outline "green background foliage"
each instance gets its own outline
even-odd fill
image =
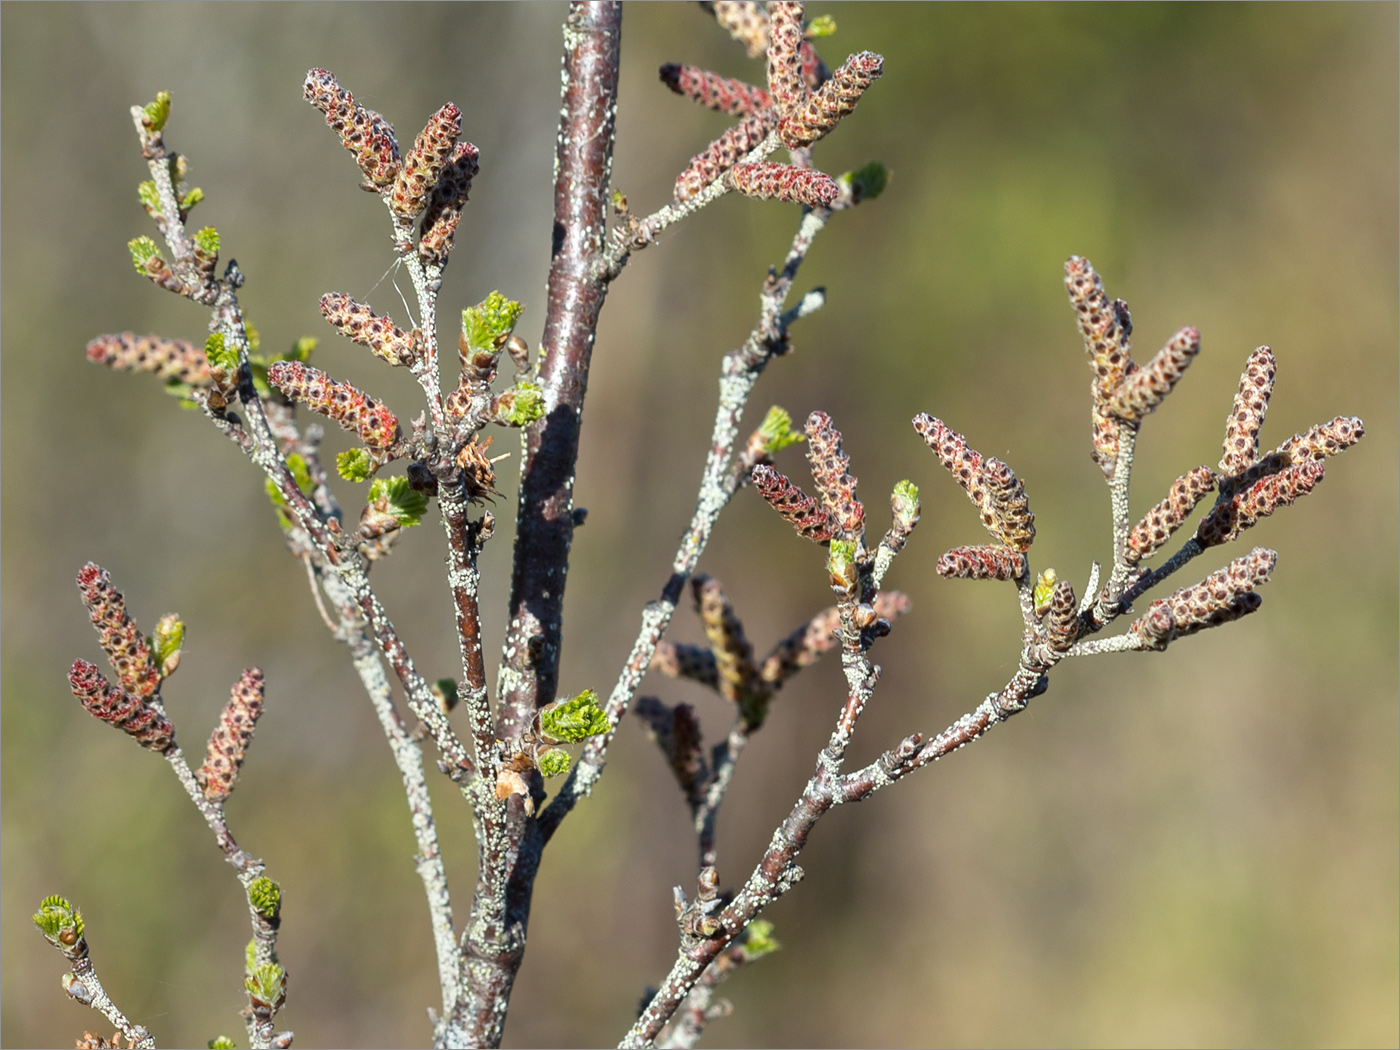
[[[798,289],[825,284],[829,306],[795,330],[795,352],[764,375],[749,425],[771,404],[835,418],[877,526],[895,480],[922,486],[923,521],[889,577],[915,604],[875,653],[886,671],[852,753],[861,762],[912,730],[936,731],[1001,683],[1015,662],[1018,614],[1008,588],[936,578],[938,554],[982,535],[972,510],[908,426],[916,411],[935,413],[1024,476],[1039,527],[1033,560],[1077,584],[1107,550],[1105,489],[1088,455],[1088,371],[1060,281],[1066,256],[1087,255],[1134,311],[1136,345],[1148,354],[1185,323],[1200,327],[1204,351],[1167,405],[1143,426],[1134,509],[1146,509],[1183,470],[1218,459],[1221,429],[1245,355],[1267,341],[1281,361],[1265,442],[1341,413],[1365,417],[1368,438],[1331,467],[1320,491],[1248,534],[1281,554],[1261,615],[1156,654],[1066,664],[1025,714],[966,752],[819,826],[803,859],[809,879],[768,914],[785,949],[724,987],[738,1009],[706,1037],[728,1045],[1151,1044],[1394,1044],[1397,1039],[1397,10],[1395,5],[835,5],[831,59],[865,47],[886,55],[886,75],[816,157],[834,175],[878,158],[894,171],[882,199],[838,217],[818,243]],[[268,353],[322,335],[317,364],[413,415],[413,381],[324,329],[318,296],[342,288],[402,322],[385,215],[299,88],[307,67],[323,65],[395,123],[405,144],[442,101],[455,100],[482,160],[441,299],[445,318],[497,287],[526,305],[518,331],[535,342],[542,322],[562,5],[101,4],[3,6],[3,580],[3,1028],[5,1045],[63,1045],[105,1022],[61,995],[62,961],[27,922],[42,896],[61,892],[84,910],[93,957],[113,997],[165,1045],[196,1045],[237,1027],[247,910],[236,882],[162,761],[84,715],[63,680],[71,659],[99,653],[71,581],[88,558],[109,567],[144,630],[173,609],[189,624],[181,667],[164,692],[181,740],[196,757],[241,667],[267,670],[267,706],[229,813],[235,834],[281,884],[290,999],[282,1020],[303,1045],[423,1045],[437,983],[399,780],[343,652],[325,632],[252,468],[196,414],[180,412],[153,378],[113,375],[82,360],[86,339],[123,328],[203,341],[204,312],[132,274],[125,243],[152,230],[135,193],[145,175],[126,108],[167,87],[175,97],[167,135],[207,195],[191,221],[216,226],[249,280],[242,298]],[[687,518],[710,427],[719,356],[749,331],[766,265],[780,259],[798,216],[792,207],[727,197],[635,259],[610,296],[597,342],[576,493],[590,512],[570,571],[561,690],[608,689]],[[611,1045],[676,950],[669,887],[694,884],[693,838],[662,758],[629,723],[600,790],[565,825],[547,857],[506,1041],[511,1045]],[[653,4],[626,16],[615,183],[642,212],[667,199],[674,175],[727,121],[666,92],[654,69],[679,60],[754,79],[761,71],[696,9]],[[785,688],[740,768],[719,826],[722,880],[740,882],[807,777],[843,694],[834,660]],[[830,601],[821,554],[746,492],[724,517],[701,567],[725,582],[760,651]],[[428,678],[457,673],[439,533],[412,532],[375,578]],[[499,464],[498,532],[484,559],[488,646],[501,642],[516,459]],[[444,780],[433,779],[449,872],[464,913],[475,857],[467,811]],[[679,682],[650,681],[643,690],[696,703],[711,739],[728,724],[721,702]],[[700,639],[688,610],[671,637]],[[331,426],[328,453],[350,443]]]

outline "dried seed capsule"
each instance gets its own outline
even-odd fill
[[[1203,465],[1178,478],[1172,485],[1167,497],[1149,511],[1134,527],[1129,534],[1124,554],[1127,563],[1132,566],[1152,556],[1180,527],[1195,507],[1215,486],[1215,476],[1209,467]]]
[[[384,451],[398,440],[400,432],[396,417],[380,402],[348,383],[337,382],[324,372],[300,362],[278,361],[268,367],[268,381],[293,400],[305,403],[309,408],[334,420],[347,430],[355,431],[371,450]]]
[[[783,145],[789,148],[800,148],[810,145],[832,131],[842,119],[854,110],[861,96],[882,73],[883,57],[875,53],[866,51],[851,56],[832,74],[830,78],[799,107],[790,112],[779,121],[778,132]]]
[[[667,63],[659,69],[660,80],[673,91],[692,99],[713,110],[735,116],[746,116],[771,107],[771,97],[763,89],[689,65]]]
[[[138,336],[130,332],[102,335],[87,344],[86,355],[89,360],[118,370],[154,372],[160,379],[174,379],[192,386],[206,386],[210,381],[209,366],[202,349],[187,341],[162,338],[154,335]]]
[[[1324,477],[1325,465],[1319,461],[1287,467],[1277,473],[1266,476],[1240,491],[1227,501],[1216,505],[1202,521],[1196,533],[1197,540],[1203,548],[1218,545],[1232,540],[1263,517],[1269,516],[1280,507],[1291,504],[1312,490]]]
[[[244,671],[232,688],[230,699],[224,708],[208,742],[205,761],[194,775],[207,800],[222,803],[233,790],[257,721],[262,713],[264,697],[264,679],[261,669],[252,668]]]
[[[1136,422],[1155,410],[1172,390],[1200,349],[1199,334],[1195,328],[1187,327],[1180,331],[1142,368],[1128,375],[1106,395],[1107,405],[1110,411],[1129,422]]]
[[[838,533],[838,525],[827,510],[814,498],[809,496],[785,475],[768,465],[761,464],[753,468],[752,477],[759,494],[802,536],[818,543],[826,542]]]
[[[454,147],[461,128],[461,114],[457,106],[449,102],[432,115],[405,158],[390,195],[390,208],[398,219],[407,225],[422,212],[432,191],[451,160]]]
[[[761,199],[777,199],[814,207],[830,207],[840,195],[840,186],[827,174],[786,164],[765,162],[750,164],[739,164],[734,167],[731,175],[735,188],[744,195]]]
[[[685,202],[728,171],[761,143],[773,126],[774,118],[771,110],[765,110],[748,117],[727,130],[707,146],[705,150],[693,157],[686,169],[678,175],[674,190],[674,199],[678,202]]]
[[[1270,347],[1262,346],[1252,352],[1240,380],[1239,388],[1226,424],[1223,454],[1219,467],[1221,473],[1228,476],[1238,474],[1255,463],[1258,458],[1258,434],[1266,413],[1276,375],[1276,362]]]
[[[346,293],[330,292],[320,298],[321,311],[328,322],[353,342],[371,349],[379,357],[395,365],[411,365],[415,359],[416,340],[413,334],[403,331],[388,318],[376,314],[366,305],[357,302]]]
[[[936,563],[936,571],[939,575],[950,578],[1010,580],[1023,576],[1027,570],[1026,558],[1021,552],[1005,547],[981,546],[962,546],[945,552]]]
[[[108,571],[90,561],[78,573],[77,582],[84,603],[90,611],[90,619],[98,633],[100,642],[124,690],[140,700],[155,693],[159,685],[160,676],[147,641],[128,614],[123,595],[115,589]]]

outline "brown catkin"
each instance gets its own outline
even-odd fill
[[[354,342],[370,349],[377,356],[394,365],[411,365],[415,358],[415,338],[400,328],[391,319],[376,314],[368,306],[355,301],[346,293],[330,292],[320,298],[320,308],[326,320],[342,334]]]
[[[808,442],[807,456],[813,478],[824,504],[842,530],[847,533],[856,533],[863,527],[864,507],[856,496],[857,480],[848,473],[849,458],[842,449],[842,436],[825,412],[812,412],[805,425]]]
[[[759,494],[792,526],[799,535],[818,543],[827,541],[837,534],[839,526],[829,512],[821,506],[816,498],[809,496],[785,475],[768,465],[761,464],[754,467],[752,477]]]
[[[1087,259],[1075,256],[1070,258],[1065,265],[1065,284],[1079,324],[1098,388],[1105,393],[1118,384],[1134,367],[1130,354],[1128,335],[1131,330],[1126,308],[1121,309],[1108,299],[1101,280]]]
[[[715,657],[721,695],[734,702],[753,692],[757,673],[754,663],[752,646],[747,639],[743,627],[719,581],[704,574],[696,574],[691,581],[696,606],[711,650]]]
[[[1269,347],[1261,346],[1251,353],[1241,377],[1239,387],[1226,423],[1222,458],[1219,464],[1220,473],[1229,476],[1238,474],[1255,463],[1258,458],[1258,434],[1264,420],[1276,377],[1276,361]]]
[[[461,128],[461,113],[456,105],[449,102],[432,115],[405,158],[390,195],[390,207],[396,217],[404,224],[409,224],[425,208],[430,194],[451,161],[454,147]]]
[[[771,110],[765,110],[747,117],[727,130],[691,159],[689,165],[678,175],[674,189],[674,198],[678,203],[688,200],[727,172],[761,143],[773,126],[773,116]]]
[[[324,372],[300,362],[278,361],[268,367],[268,381],[290,399],[304,403],[313,410],[334,420],[347,430],[355,431],[371,450],[385,450],[399,439],[400,433],[397,418],[383,404],[350,384],[336,381]]]
[[[1233,495],[1230,499],[1215,506],[1198,527],[1196,537],[1202,547],[1214,546],[1236,539],[1240,533],[1256,524],[1259,519],[1270,515],[1280,507],[1291,504],[1312,490],[1324,478],[1325,463],[1316,461],[1287,467],[1274,474],[1267,475]]]
[[[1142,368],[1128,375],[1106,395],[1107,407],[1116,415],[1128,422],[1137,422],[1155,410],[1172,390],[1200,349],[1199,334],[1195,328],[1188,327],[1181,330]]]
[[[147,641],[128,614],[123,595],[114,588],[108,571],[90,561],[81,569],[76,579],[80,593],[110,664],[117,675],[122,689],[141,700],[155,693],[159,686],[160,676]]]
[[[161,379],[173,379],[195,386],[207,386],[210,381],[209,367],[203,350],[186,340],[168,339],[153,335],[138,336],[130,332],[101,335],[87,344],[86,355],[89,360],[118,370],[154,372]]]
[[[194,775],[207,800],[221,803],[229,796],[235,785],[257,722],[263,710],[264,694],[264,679],[261,669],[253,668],[244,671],[232,688],[230,698],[224,708],[208,742],[205,761]]]
[[[831,132],[843,118],[851,113],[864,93],[883,72],[883,57],[873,52],[865,51],[849,57],[818,90],[811,94],[803,104],[785,115],[778,123],[778,133],[783,145],[789,148],[801,148],[810,145]]]
[[[1053,589],[1046,627],[1048,643],[1053,651],[1062,653],[1070,649],[1079,636],[1080,628],[1076,599],[1073,587],[1067,580],[1059,580]]]
[[[81,660],[75,660],[69,674],[70,688],[85,708],[95,717],[131,735],[141,746],[160,752],[168,750],[174,743],[175,730],[160,708],[144,699],[112,685],[94,664]]]
[[[771,107],[771,99],[767,92],[755,86],[690,65],[668,63],[660,67],[659,74],[660,80],[676,93],[692,99],[712,110],[735,116],[746,116]]]
[[[769,23],[767,57],[768,91],[780,116],[786,116],[806,101],[808,91],[802,75],[802,67],[799,52],[803,39],[802,21],[804,5],[800,0],[770,0],[767,9]]]
[[[1010,580],[1023,576],[1027,570],[1026,556],[1018,551],[1005,547],[981,546],[965,546],[952,549],[941,555],[935,567],[938,574],[950,578]]]
[[[1215,486],[1215,476],[1209,467],[1202,465],[1180,477],[1173,483],[1166,498],[1153,507],[1130,531],[1124,553],[1128,565],[1137,565],[1140,561],[1150,558],[1181,526],[1189,514]]]
[[[995,458],[984,460],[983,473],[987,496],[983,519],[984,524],[993,538],[1008,546],[1023,552],[1029,549],[1035,537],[1034,516],[1030,510],[1023,483],[1005,463]]]

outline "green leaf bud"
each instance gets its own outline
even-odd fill
[[[177,614],[171,613],[161,617],[151,638],[154,661],[163,678],[168,677],[179,665],[182,646],[185,635],[185,625]]]
[[[280,910],[281,899],[280,894],[280,886],[274,881],[264,876],[259,876],[250,885],[247,892],[249,901],[252,906],[260,915],[269,920],[275,919]]]
[[[402,527],[411,527],[419,524],[428,504],[427,495],[412,488],[406,477],[395,477],[387,479],[375,479],[371,485],[368,502],[377,509],[393,515]]]
[[[540,772],[547,779],[567,772],[570,766],[570,756],[563,750],[556,748],[552,748],[538,752],[537,759]]]
[[[1052,568],[1047,568],[1038,578],[1033,590],[1033,599],[1036,615],[1041,616],[1049,611],[1052,595],[1058,580],[1056,571]]]
[[[459,701],[457,682],[449,678],[444,678],[436,681],[430,689],[438,703],[443,715],[450,714]]]
[[[210,1050],[235,1050],[236,1045],[232,1038],[224,1035],[220,1035],[208,1041],[207,1045]]]
[[[773,937],[773,924],[765,920],[755,919],[747,926],[742,946],[746,962],[750,962],[760,957],[778,950],[781,946]]]
[[[39,910],[33,916],[33,922],[49,942],[61,950],[72,949],[83,938],[84,924],[81,914],[63,896],[53,895],[42,899]]]
[[[544,401],[542,392],[539,386],[528,382],[522,382],[516,386],[502,393],[496,400],[496,421],[507,426],[524,427],[542,417],[544,413]]]
[[[209,226],[201,229],[194,234],[193,239],[196,249],[207,255],[215,255],[219,252],[220,242],[219,235],[216,228]]]
[[[161,131],[169,118],[172,96],[168,91],[161,91],[157,93],[154,101],[145,105],[143,111],[145,118],[144,124],[152,131]]]
[[[283,359],[291,361],[307,362],[319,343],[319,338],[310,336],[304,336],[296,340],[289,352],[283,355]]]
[[[872,200],[880,196],[886,189],[892,173],[883,163],[872,161],[858,169],[846,173],[839,177],[838,181],[850,190],[852,203],[859,203],[865,200]]]
[[[369,479],[373,466],[368,450],[364,448],[354,448],[338,454],[336,460],[337,470],[341,477],[352,482],[359,483]]]
[[[907,536],[918,522],[921,512],[918,486],[906,479],[896,484],[892,493],[891,502],[893,524],[896,531]]]
[[[821,15],[811,21],[807,26],[804,34],[807,39],[819,39],[832,36],[837,30],[836,21],[829,15]]]
[[[591,736],[607,732],[609,727],[606,715],[598,706],[596,694],[591,690],[585,690],[576,697],[547,705],[540,711],[541,733],[548,741],[575,743]]]
[[[856,542],[833,539],[829,545],[827,565],[832,587],[841,591],[850,592],[855,588],[856,576],[855,560]]]
[[[239,366],[239,360],[237,351],[227,343],[221,331],[210,334],[205,343],[205,356],[213,373],[221,373],[230,377],[236,372]]]
[[[149,214],[154,216],[162,214],[158,191],[154,181],[147,180],[138,184],[138,198]]]
[[[203,200],[205,195],[200,187],[193,187],[179,195],[178,205],[183,216],[187,214],[192,208]]]
[[[483,302],[462,311],[462,334],[472,352],[502,350],[523,310],[520,303],[507,298],[498,291],[493,291]]]
[[[787,411],[776,405],[770,407],[758,431],[762,442],[763,450],[771,456],[790,446],[804,441],[805,437],[799,432],[793,430],[791,416]]]
[[[147,265],[150,260],[160,257],[159,249],[153,240],[146,236],[140,236],[127,243],[134,266],[138,272],[144,275],[148,273]]]
[[[273,961],[257,965],[245,977],[245,989],[252,1003],[256,1006],[270,1007],[275,1010],[280,1007],[285,1000],[285,970]]]

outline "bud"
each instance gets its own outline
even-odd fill
[[[787,112],[778,125],[778,133],[783,145],[789,148],[806,147],[830,133],[842,119],[854,110],[861,96],[882,73],[883,57],[875,53],[864,51],[849,57],[816,92],[812,93],[801,106]]]
[[[1023,576],[1027,570],[1027,562],[1024,554],[1010,548],[989,546],[962,546],[945,552],[936,563],[936,571],[939,575],[950,578],[1010,580]]]
[[[1124,554],[1125,561],[1130,565],[1136,565],[1141,561],[1149,558],[1177,531],[1194,508],[1215,486],[1215,476],[1209,467],[1203,465],[1176,479],[1167,497],[1149,511],[1129,534]]]
[[[42,899],[39,910],[31,917],[34,924],[52,945],[72,958],[80,958],[88,954],[83,936],[84,922],[80,912],[61,896],[52,895]]]
[[[185,625],[177,614],[171,613],[161,617],[157,624],[151,640],[153,647],[153,662],[157,665],[161,679],[169,677],[179,666],[182,646],[185,634]]]
[[[338,382],[320,370],[300,362],[278,361],[268,367],[268,381],[291,400],[304,403],[313,410],[334,420],[347,430],[355,431],[370,449],[380,451],[387,449],[399,439],[400,433],[397,419],[383,404],[348,383]]]
[[[829,543],[827,565],[831,586],[837,593],[848,597],[854,594],[857,581],[857,571],[855,563],[856,543],[849,541],[834,539]]]
[[[692,99],[710,109],[734,116],[745,116],[770,107],[771,99],[767,92],[757,87],[689,65],[667,63],[659,69],[660,80],[674,92]]]
[[[230,699],[224,708],[208,742],[205,761],[194,775],[207,799],[218,804],[225,801],[234,788],[257,722],[263,710],[264,681],[261,669],[253,668],[244,671],[232,688]]]
[[[1276,362],[1270,347],[1262,346],[1252,352],[1240,380],[1239,388],[1226,424],[1223,454],[1219,467],[1221,473],[1230,476],[1237,474],[1255,463],[1258,458],[1258,434],[1266,414],[1276,375]]]
[[[837,532],[838,526],[828,511],[785,475],[768,465],[760,464],[753,469],[752,475],[757,491],[795,530],[799,535],[818,543],[830,540]]]
[[[901,551],[913,529],[919,522],[921,514],[921,507],[918,487],[906,479],[897,483],[892,492],[891,499],[892,524],[886,542],[895,553]]]
[[[731,174],[734,186],[741,194],[759,199],[777,199],[813,207],[830,207],[840,195],[840,188],[832,177],[824,173],[787,164],[765,162],[735,165]]]

